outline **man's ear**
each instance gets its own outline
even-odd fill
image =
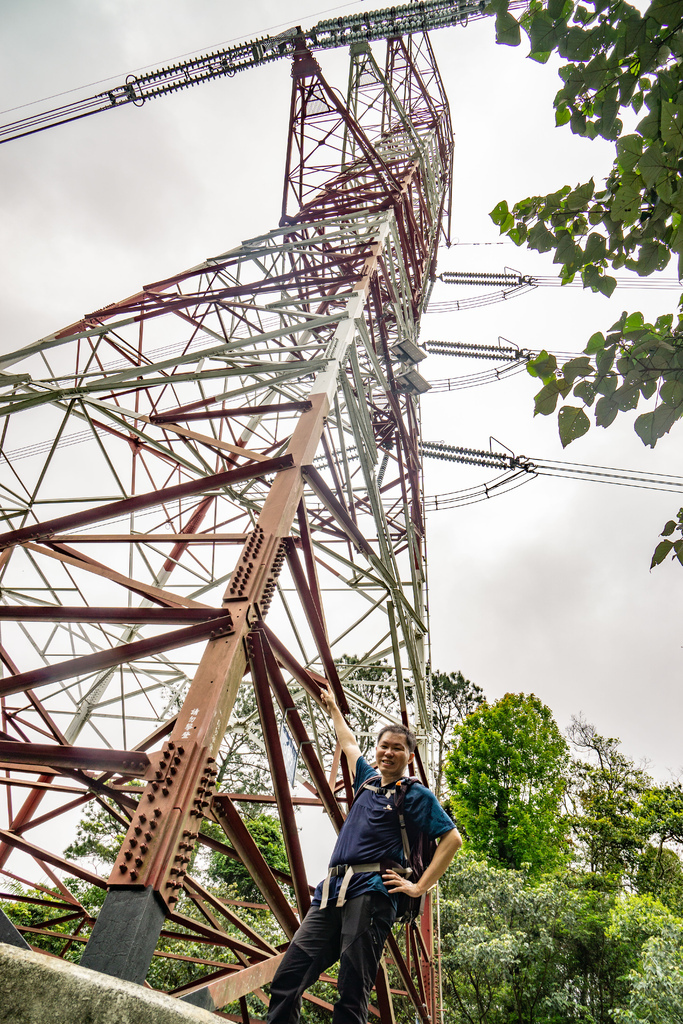
[[[413,762],[414,758],[414,752],[412,752],[409,757],[408,764],[410,764]]]

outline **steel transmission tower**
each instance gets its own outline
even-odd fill
[[[203,974],[175,994],[214,1010],[238,999],[247,1024],[246,996],[268,982],[311,899],[294,813],[297,801],[319,804],[338,830],[351,794],[348,766],[325,734],[326,718],[318,708],[320,682],[329,679],[344,710],[348,710],[342,652],[361,654],[361,665],[385,660],[395,679],[403,720],[412,719],[421,738],[419,770],[427,779],[431,715],[425,672],[424,535],[419,448],[419,377],[410,361],[450,200],[452,137],[448,107],[427,35],[390,39],[381,70],[366,43],[353,43],[347,103],[329,87],[302,38],[296,46],[281,226],[184,272],[153,284],[2,360],[2,426],[1,645],[3,826],[0,865],[8,880],[1,937],[17,943],[50,937],[57,952],[109,974],[142,983],[154,955],[194,962]],[[227,794],[218,777],[228,740],[238,735],[240,753],[267,755],[290,871],[270,869],[237,811],[242,793]],[[391,988],[402,991],[423,1020],[437,1012],[431,913],[391,940],[377,986],[380,1019],[393,1021]],[[219,899],[192,876],[190,864],[197,849],[207,847],[245,865],[273,916],[263,933],[238,901]],[[61,853],[87,808],[106,813],[125,838],[108,877]],[[283,720],[299,757],[298,788],[291,792],[280,733]],[[108,893],[96,922],[83,894],[84,882]],[[246,692],[256,697],[250,722],[237,720],[233,709]],[[174,944],[192,941],[197,955],[174,952]]]

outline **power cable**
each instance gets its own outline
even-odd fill
[[[585,288],[582,279],[564,282],[559,277],[539,275],[525,275],[506,267],[503,272],[443,271],[436,279],[450,285],[485,287],[498,286],[498,290],[480,296],[459,300],[447,300],[428,303],[425,313],[437,314],[484,307],[499,302],[507,301],[540,287]],[[682,286],[680,281],[676,278],[649,277],[644,279],[634,275],[616,277],[617,287],[627,289],[679,290]]]
[[[430,340],[421,343],[421,347],[429,354],[445,356],[454,356],[471,359],[499,360],[506,356],[509,360],[493,369],[477,373],[430,381],[432,393],[452,392],[499,381],[523,371],[530,359],[540,354],[529,349],[522,349],[499,336],[497,344],[484,344]],[[551,353],[559,362],[573,357],[581,353],[556,351]]]
[[[477,374],[462,375],[428,382],[431,384],[430,394],[450,392],[488,384],[496,382],[524,371],[526,367],[526,360],[520,359]]]
[[[503,474],[486,483],[471,488],[424,497],[426,511],[432,511],[466,505],[504,493],[540,476],[547,476],[678,493],[683,491],[683,477],[669,474],[661,474],[553,460],[531,459],[525,456],[457,447],[440,442],[423,442],[419,445],[422,457],[506,470]]]
[[[108,77],[42,97],[13,107],[0,110],[0,115],[11,113],[17,110],[42,103],[46,103],[57,98],[120,79],[127,72],[120,72]],[[316,12],[310,16],[318,18],[323,15],[355,6],[356,0],[351,2],[337,5]],[[201,53],[201,48],[190,51],[187,51],[172,57],[167,58],[167,62],[176,62],[186,58],[195,57]],[[259,36],[270,34],[279,29],[284,29],[289,26],[290,22],[281,22],[274,25],[268,26],[259,30]],[[227,47],[239,42],[240,37],[233,38],[212,44],[216,47]],[[137,74],[151,69],[156,65],[148,64],[131,70],[128,74]],[[484,244],[501,244],[497,243],[482,243]]]

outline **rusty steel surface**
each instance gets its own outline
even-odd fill
[[[347,101],[328,85],[317,62],[301,41],[295,50],[281,225],[187,271],[149,285],[20,352],[1,388],[0,656],[0,863],[3,912],[33,947],[69,956],[85,945],[84,964],[103,938],[118,943],[116,917],[134,895],[152,891],[154,909],[135,971],[177,995],[204,997],[233,1020],[249,1020],[248,993],[266,1009],[266,986],[307,908],[316,878],[308,878],[295,807],[321,806],[338,832],[352,796],[351,775],[320,705],[320,685],[330,683],[344,712],[371,711],[379,724],[411,721],[419,736],[417,772],[429,782],[431,712],[426,669],[424,527],[421,485],[419,398],[402,379],[408,364],[397,343],[416,339],[439,239],[449,217],[453,141],[448,107],[427,35],[388,41],[381,67],[364,42],[352,45]],[[422,1021],[439,1018],[431,911],[390,939],[370,1012],[385,1024],[395,1021],[397,999]],[[260,803],[280,818],[288,869],[270,867],[239,809]],[[242,865],[260,896],[256,900],[211,887],[201,867],[209,853]],[[95,870],[74,839],[83,814],[118,838]],[[365,700],[354,689],[354,671],[385,665],[397,706]],[[293,789],[279,734],[284,722],[299,755]],[[240,772],[246,759],[261,772],[251,785]],[[87,887],[107,892],[91,942],[98,904]],[[172,983],[179,965],[194,972],[191,982]]]

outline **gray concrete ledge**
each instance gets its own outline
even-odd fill
[[[216,1024],[216,1016],[188,1003],[129,982],[119,980],[104,974],[45,955],[0,942],[0,1021],[15,1024]]]

